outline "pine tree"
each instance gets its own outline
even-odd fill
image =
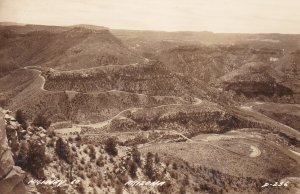
[[[154,173],[153,164],[153,154],[150,152],[147,153],[145,168],[145,175],[149,177],[148,178],[152,180],[153,178]]]
[[[69,147],[67,143],[64,142],[62,138],[59,138],[56,142],[56,144],[55,151],[59,158],[64,160],[68,163],[71,164],[72,162],[72,154]]]
[[[20,150],[16,160],[16,165],[22,167],[20,168],[26,169],[28,161],[29,145],[27,142],[22,142],[20,146]]]
[[[36,117],[35,118],[32,124],[37,127],[43,127],[44,129],[48,129],[50,126],[51,125],[51,121],[50,121],[45,117],[41,115],[39,115]]]
[[[128,171],[129,175],[133,178],[136,178],[137,174],[136,176],[137,169],[137,166],[135,162],[131,160],[129,160],[128,163]]]
[[[134,146],[132,150],[132,158],[135,163],[139,166],[141,166],[141,155],[136,146]]]
[[[27,119],[25,114],[24,114],[22,110],[20,110],[20,109],[16,111],[15,118],[20,125],[21,123],[22,128],[26,130],[28,127]]]
[[[46,163],[45,146],[41,145],[38,140],[35,140],[30,143],[28,155],[28,160],[27,167],[30,172],[35,176],[39,178],[44,178],[42,177],[43,175],[39,172],[43,172],[43,167],[44,167]]]
[[[118,155],[118,150],[116,148],[116,142],[114,138],[111,138],[107,139],[107,140],[105,144],[105,148],[104,148],[106,152],[110,155],[114,156]]]

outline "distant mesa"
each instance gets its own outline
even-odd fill
[[[109,28],[102,26],[91,25],[83,24],[77,24],[79,25],[74,25],[68,26],[73,28],[75,27],[76,28],[84,28],[92,30],[109,30]]]

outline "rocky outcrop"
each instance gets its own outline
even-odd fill
[[[120,115],[111,121],[110,126],[110,131],[128,131],[141,130],[145,131],[154,130],[173,130],[175,129],[186,134],[186,135],[193,136],[200,133],[222,133],[229,130],[235,128],[236,122],[235,117],[227,113],[222,107],[210,102],[204,101],[199,104],[183,105],[168,105],[149,108],[141,109],[135,111],[129,112]]]
[[[272,82],[260,82],[252,81],[254,82],[245,81],[242,81],[238,82],[226,83],[225,89],[228,90],[232,90],[236,92],[238,94],[243,94],[247,97],[249,98],[256,97],[260,95],[271,97],[280,96],[278,97],[293,95],[293,91],[289,88],[280,84],[279,84]]]
[[[164,65],[157,61],[153,61],[148,64],[144,64],[124,66],[110,66],[78,71],[63,71],[59,72],[57,71],[49,72],[43,76],[46,78],[45,89],[51,91],[72,91],[88,93],[89,92],[102,92],[116,90],[149,95],[172,96],[180,96],[185,94],[200,93],[204,88],[204,83],[192,79],[179,74],[173,73],[164,68]]]
[[[3,194],[24,194],[26,193],[25,189],[25,185],[23,183],[23,179],[25,178],[25,174],[21,169],[20,167],[14,166],[14,162],[12,157],[12,153],[8,145],[8,143],[6,135],[5,125],[4,114],[0,112],[0,193]]]
[[[292,102],[295,91],[288,82],[286,82],[282,72],[276,70],[270,65],[267,63],[252,62],[254,63],[248,63],[244,65],[240,68],[227,74],[219,79],[221,86],[224,90],[229,91],[233,91],[241,98],[245,97],[250,98],[259,98],[266,101],[288,101]]]

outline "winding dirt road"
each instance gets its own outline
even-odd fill
[[[122,116],[121,115],[127,111],[131,111],[131,113],[133,113],[139,110],[143,109],[144,108],[139,108],[133,107],[135,108],[129,108],[122,111],[117,114],[110,119],[109,119],[105,121],[93,124],[83,125],[73,125],[76,127],[87,127],[98,128],[102,128],[110,124],[112,120]],[[299,132],[292,128],[288,126],[274,120],[258,112],[253,109],[253,106],[258,104],[262,104],[262,102],[254,102],[254,104],[250,105],[242,105],[240,108],[244,110],[250,111],[268,120],[272,120],[272,122],[276,122],[280,126],[284,127],[292,133],[300,134],[299,133]],[[43,76],[41,71],[37,69],[34,69],[34,66],[26,66],[28,67],[24,67],[24,69],[33,71],[38,73],[39,79],[41,79],[40,85],[39,87],[42,91],[53,92],[58,92],[56,91],[51,91],[47,90],[44,88],[46,81],[45,77]],[[197,141],[197,142],[191,139],[176,131],[172,131],[172,133],[180,136],[187,140],[190,143],[199,143],[206,144],[210,146],[213,146],[226,151],[231,152],[235,154],[242,155],[239,153],[237,153],[219,146],[207,143],[208,142],[202,141],[201,142]],[[249,157],[257,157],[261,155],[261,152],[258,147],[248,144],[246,145],[249,145],[252,152],[250,153]],[[184,104],[182,104],[176,103],[178,104],[169,104],[152,107],[150,108],[158,108],[172,106],[180,106]],[[198,98],[194,98],[195,102],[191,104],[194,105],[198,105],[202,103],[203,102],[202,100]],[[295,155],[299,156],[299,153],[294,151],[290,150],[290,153],[292,153]],[[112,90],[110,91],[104,91],[107,92],[126,92],[124,91]],[[69,91],[67,92],[73,92],[80,93],[82,92],[73,91]],[[95,134],[86,134],[87,136],[90,135],[97,135]],[[131,67],[134,64],[130,64]],[[138,94],[141,95],[145,95],[143,94]],[[93,69],[95,68],[90,68]]]
[[[34,69],[33,70],[34,66],[27,66],[22,69],[28,70],[35,71],[33,72],[38,72],[39,75],[38,75],[41,80],[41,82],[39,88],[44,91],[50,92],[54,92],[53,91],[45,90],[44,85],[45,87],[46,80],[44,76],[42,76],[42,72],[40,70]]]
[[[93,124],[79,125],[74,125],[77,126],[82,127],[86,127],[99,128],[100,129],[110,124],[113,119],[120,118],[122,114],[128,111],[132,112],[130,113],[132,114],[138,111],[138,110],[142,110],[144,108],[140,108],[134,107],[133,108],[129,108],[122,111],[117,114],[110,119],[108,119],[108,120]],[[179,103],[177,104],[170,104],[162,105],[151,107],[149,108],[159,108],[173,106],[179,106],[184,105]],[[191,104],[194,105],[200,105],[203,101],[201,99],[197,98],[195,98],[195,102]],[[115,89],[114,91],[116,91]]]
[[[253,157],[257,157],[261,155],[261,153],[260,148],[259,150],[256,146],[250,145],[250,147],[252,151],[250,155],[248,156]]]

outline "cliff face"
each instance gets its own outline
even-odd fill
[[[20,167],[14,166],[14,162],[12,157],[12,153],[8,145],[6,134],[4,115],[1,111],[0,114],[0,193],[3,194],[24,194],[26,193],[25,188],[25,184],[24,186],[23,179],[25,178],[25,174],[21,169]]]

